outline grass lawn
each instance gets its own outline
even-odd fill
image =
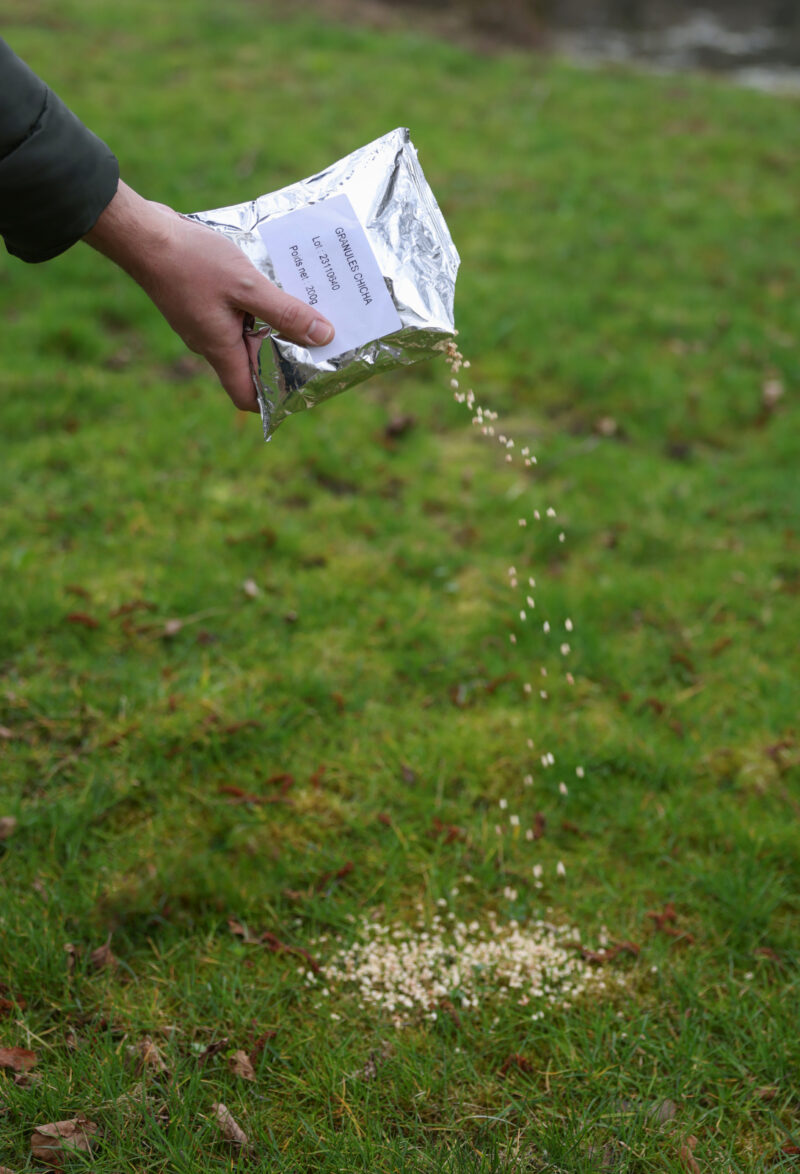
[[[234,203],[302,177],[397,125],[408,125],[462,256],[456,314],[478,401],[501,415],[496,428],[539,456],[531,469],[484,437],[453,398],[443,361],[372,382],[284,425],[265,447],[257,418],[239,416],[127,278],[82,245],[43,268],[0,259],[0,576],[0,1166],[30,1169],[33,1129],[83,1114],[99,1127],[94,1152],[68,1157],[68,1168],[110,1174],[248,1167],[267,1171],[495,1171],[742,1172],[796,1169],[800,1150],[799,889],[800,360],[798,103],[702,80],[580,70],[522,55],[487,57],[408,31],[377,32],[240,0],[183,3],[9,0],[3,34],[119,154],[124,177],[145,194],[188,211]],[[444,935],[445,979],[407,1007],[346,977],[343,956],[383,958],[391,941],[413,950]],[[501,968],[546,930],[564,926],[563,966],[588,986],[565,998],[549,946],[551,998],[511,985]],[[499,951],[482,971],[455,974],[479,939]],[[213,1106],[224,1103],[249,1143],[227,1141]]]

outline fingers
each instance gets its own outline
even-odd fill
[[[252,277],[245,278],[240,308],[258,317],[273,327],[282,335],[290,340],[305,346],[321,346],[330,342],[334,335],[334,327],[326,318],[306,303],[284,292],[271,282],[257,273]]]
[[[259,408],[246,348],[242,338],[236,345],[206,355],[207,359],[214,369],[223,387],[239,410],[258,412]]]

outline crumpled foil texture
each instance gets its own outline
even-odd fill
[[[398,315],[401,328],[365,344],[326,359],[315,358],[315,348],[307,348],[280,337],[271,326],[256,319],[245,322],[245,335],[266,441],[286,417],[313,406],[382,371],[417,362],[444,350],[454,334],[453,302],[459,257],[441,212],[419,164],[408,130],[400,127],[357,150],[317,174],[245,203],[195,214],[191,216],[232,240],[267,278],[280,284],[259,225],[337,195],[346,195],[364,231]]]

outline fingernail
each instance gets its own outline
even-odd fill
[[[321,319],[316,319],[311,324],[307,333],[307,337],[312,344],[319,346],[327,344],[334,337],[334,327],[328,322]]]

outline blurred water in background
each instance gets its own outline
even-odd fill
[[[401,0],[390,5],[384,0],[384,7],[411,8],[467,28],[490,41],[548,50],[586,62],[626,62],[666,71],[704,70],[724,72],[743,84],[775,91],[800,92],[800,0]],[[361,0],[374,6],[377,0]]]
[[[761,0],[761,4],[736,0],[708,0],[704,3],[665,3],[659,0],[562,0],[544,6],[542,14],[544,31],[551,46],[570,57],[598,61],[638,62],[666,70],[704,69],[729,73],[740,83],[762,89],[800,92],[800,0]]]

